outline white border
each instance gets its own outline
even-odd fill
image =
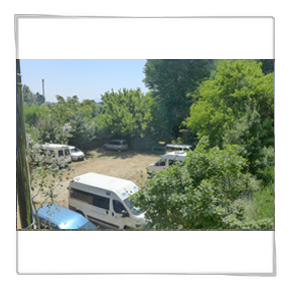
[[[220,274],[224,273],[241,274],[266,274],[273,275],[275,271],[273,247],[274,232],[243,232],[202,232],[190,231],[188,232],[85,232],[55,232],[45,233],[18,232],[18,254],[17,269],[19,274],[68,273],[159,273]],[[272,18],[159,18],[75,18],[71,19],[46,17],[32,19],[22,18],[17,22],[19,33],[16,38],[19,50],[15,52],[19,58],[162,58],[249,58],[253,59],[273,58],[274,22]],[[114,264],[116,256],[116,245],[125,259],[119,264]],[[53,255],[43,259],[40,248],[49,249]],[[77,246],[84,247],[81,251]]]

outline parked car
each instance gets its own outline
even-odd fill
[[[85,155],[81,150],[76,147],[72,146],[68,146],[69,148],[72,161],[83,160],[84,160],[85,156]]]
[[[143,211],[134,205],[134,201],[128,199],[130,196],[134,196],[138,191],[138,187],[131,181],[114,177],[93,173],[87,173],[71,179],[69,186],[69,208],[83,215],[88,219],[106,228],[119,229],[124,229],[132,227],[138,227],[145,222],[144,213]]]
[[[157,172],[162,170],[164,171],[170,166],[177,162],[181,164],[183,164],[183,160],[185,159],[187,153],[184,151],[176,151],[178,152],[173,152],[165,154],[164,156],[155,163],[150,164],[147,168],[148,170]]]
[[[38,209],[38,214],[41,226],[41,228],[46,229],[81,229],[79,230],[86,229],[99,229],[100,227],[95,225],[80,214],[55,204],[48,204]],[[36,222],[37,223],[36,213],[33,211]]]
[[[176,151],[187,151],[191,150],[191,151],[193,150],[193,146],[191,145],[174,144],[167,144],[165,148],[165,151],[166,153]]]
[[[119,152],[124,151],[129,149],[128,144],[126,140],[118,139],[114,139],[103,145],[103,148],[106,150],[115,150]]]

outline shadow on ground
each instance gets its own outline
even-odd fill
[[[134,156],[141,155],[151,155],[154,157],[158,157],[162,155],[160,154],[154,153],[150,151],[140,151],[128,150],[120,153],[117,151],[105,150],[102,148],[100,148],[94,151],[97,153],[98,158],[107,157],[111,157],[115,159],[124,159],[133,158]],[[92,151],[91,153],[88,153],[88,158],[93,157]],[[86,156],[87,158],[87,154],[86,152]]]

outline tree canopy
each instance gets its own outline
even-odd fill
[[[255,113],[259,116],[259,124],[253,128],[253,136],[258,135],[264,146],[274,145],[274,74],[264,75],[259,64],[251,60],[221,60],[218,64],[215,72],[210,79],[202,83],[198,91],[199,98],[197,103],[192,104],[189,118],[188,119],[188,128],[197,133],[199,138],[203,136],[209,136],[211,146],[217,145],[221,147],[223,142],[223,138],[226,133],[234,128],[236,124],[240,124],[241,119],[247,119]]]
[[[181,124],[189,114],[189,109],[191,105],[191,97],[186,94],[193,91],[194,91],[202,80],[209,77],[212,60],[202,60],[166,59],[153,59],[147,61],[145,65],[144,72],[145,76],[144,81],[146,87],[152,90],[152,96],[160,110],[156,110],[156,114],[155,117],[163,116],[163,120],[159,119],[155,124],[159,126],[163,123],[167,126],[168,130],[173,134],[174,138],[178,137],[179,128]]]
[[[99,129],[105,131],[108,138],[113,137],[119,138],[139,136],[144,137],[146,131],[152,118],[151,111],[152,99],[149,94],[144,95],[139,88],[135,90],[131,89],[130,90],[124,89],[115,93],[113,90],[102,95],[102,113],[98,117]]]

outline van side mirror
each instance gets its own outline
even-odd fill
[[[129,217],[129,213],[125,210],[124,209],[121,213],[121,215],[123,218],[128,217]]]

